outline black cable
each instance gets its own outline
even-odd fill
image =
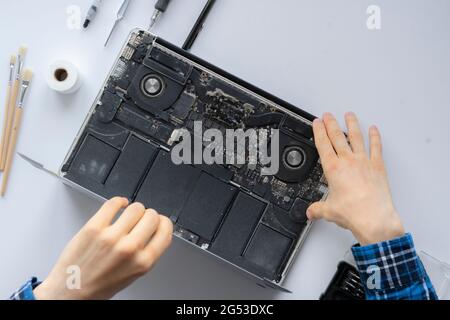
[[[182,47],[185,50],[190,50],[192,46],[199,34],[203,28],[203,25],[210,12],[216,1],[217,0],[208,0],[205,6],[199,16],[188,36]]]

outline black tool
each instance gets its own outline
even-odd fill
[[[325,292],[321,295],[320,300],[365,300],[365,295],[364,288],[359,274],[356,268],[352,265],[346,262],[341,261],[338,266],[337,270]]]
[[[103,0],[93,0],[93,2],[87,13],[86,19],[85,20],[83,26],[85,29],[89,26],[90,22],[94,20],[97,14],[98,10],[101,5]]]
[[[170,0],[158,0],[156,4],[155,5],[155,10],[151,18],[151,21],[148,30],[149,30],[155,25],[162,13],[164,13],[168,7]]]
[[[200,14],[200,15],[197,20],[189,34],[185,42],[182,47],[185,50],[190,50],[190,49],[201,31],[203,29],[203,25],[210,12],[216,1],[217,0],[208,0],[208,1]]]

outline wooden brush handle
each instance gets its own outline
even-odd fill
[[[5,110],[5,117],[4,122],[3,133],[0,148],[0,171],[3,171],[5,169],[8,147],[10,138],[10,134],[13,120],[14,110],[16,106],[17,99],[20,83],[17,79],[13,86],[12,91],[9,89],[10,96],[7,99]]]
[[[6,191],[6,189],[10,172],[11,171],[12,161],[14,157],[14,153],[18,135],[21,122],[22,115],[23,109],[21,108],[16,108],[14,114],[14,119],[11,133],[11,137],[7,153],[6,164],[2,179],[1,196],[3,197]]]
[[[6,129],[8,121],[8,115],[10,112],[10,99],[12,86],[8,86],[7,88],[6,97],[5,108],[3,125],[2,130],[2,135],[0,145],[0,171],[3,171],[4,167],[4,164],[2,160],[3,158],[3,147],[5,142],[6,136]]]

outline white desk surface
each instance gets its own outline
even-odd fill
[[[283,7],[272,0],[222,0],[217,3],[192,50],[197,55],[276,95],[317,115],[329,110],[341,118],[346,110],[356,111],[366,129],[372,123],[378,124],[384,137],[385,155],[396,205],[408,230],[413,233],[417,247],[444,261],[450,261],[450,169],[450,41],[449,0],[340,0],[283,0]],[[106,50],[103,45],[121,0],[106,0],[96,19],[87,31],[69,30],[66,25],[68,5],[80,5],[83,18],[92,0],[15,0],[1,2],[0,48],[2,88],[6,87],[9,57],[23,42],[30,47],[25,66],[33,68],[36,74],[28,98],[17,150],[41,162],[51,169],[57,170],[129,31],[136,26],[146,26],[153,9],[154,0],[134,0]],[[285,284],[294,293],[288,294],[258,287],[234,270],[213,260],[177,240],[154,270],[117,296],[124,299],[189,298],[316,299],[323,292],[335,271],[338,263],[354,241],[350,233],[323,221],[314,225]],[[0,200],[0,297],[6,297],[32,274],[44,278],[66,243],[98,207],[100,203],[82,195],[16,157],[6,198]],[[155,29],[155,33],[180,46],[203,6],[204,0],[174,0],[168,11]],[[75,63],[83,74],[84,82],[80,91],[70,96],[60,96],[48,89],[44,80],[47,67],[54,59],[66,59]],[[371,3],[381,6],[382,30],[369,31],[366,26],[366,9]],[[0,94],[2,117],[5,89]]]

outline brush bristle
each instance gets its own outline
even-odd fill
[[[10,64],[14,64],[13,65],[16,63],[16,59],[17,59],[15,55],[11,55],[10,60]]]
[[[31,81],[32,77],[33,77],[33,73],[31,69],[25,69],[23,73],[22,80],[25,81]]]
[[[19,49],[19,55],[21,56],[25,56],[27,52],[27,47],[25,46],[21,46]]]

